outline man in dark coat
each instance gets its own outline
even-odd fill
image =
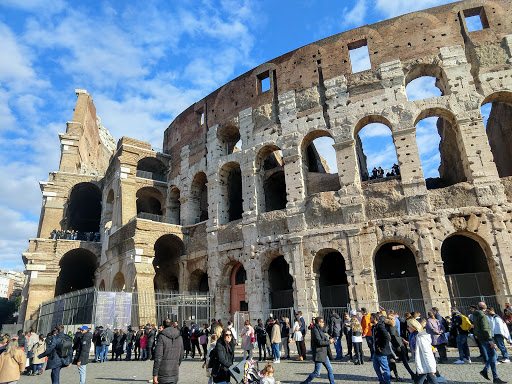
[[[114,361],[114,357],[115,355],[118,342],[119,332],[118,334],[118,329],[114,329],[111,352],[112,353],[110,361]]]
[[[329,321],[329,334],[335,341],[334,345],[336,352],[336,360],[341,360],[343,356],[341,341],[342,335],[342,320],[340,316],[332,309]]]
[[[183,341],[179,331],[173,327],[170,319],[166,319],[163,323],[163,330],[159,333],[155,350],[153,370],[153,383],[158,384],[173,384],[178,383],[179,373],[179,367],[183,358],[184,351],[183,346]]]
[[[60,357],[57,352],[57,347],[62,343],[65,338],[69,338],[64,331],[64,326],[58,326],[58,333],[52,338],[51,342],[43,353],[38,356],[38,358],[42,358],[48,356],[46,370],[52,369],[51,376],[52,384],[59,384],[60,375],[60,371],[62,367],[67,367],[71,364],[72,358],[72,349],[66,357]]]
[[[379,380],[380,384],[390,384],[390,371],[388,363],[388,356],[393,355],[390,346],[390,337],[388,332],[385,327],[384,323],[380,320],[380,316],[376,313],[370,315],[370,321],[372,325],[372,332],[375,350],[374,351],[373,366]]]
[[[80,327],[81,336],[80,334],[80,343],[78,343],[73,362],[74,365],[77,365],[79,373],[80,379],[80,384],[85,384],[86,376],[86,366],[89,361],[89,354],[93,337],[87,326]]]
[[[320,375],[321,366],[323,365],[327,370],[330,384],[334,384],[334,379],[333,370],[328,357],[328,349],[330,349],[330,345],[336,341],[332,338],[329,338],[327,334],[323,330],[325,323],[322,317],[315,318],[315,323],[311,329],[311,345],[313,356],[313,360],[315,363],[315,369],[307,378],[302,384],[306,384],[312,382],[312,380]]]
[[[146,348],[147,352],[147,357],[148,361],[153,359],[153,348],[155,344],[156,331],[155,326],[156,325],[152,324],[148,333],[148,339]]]

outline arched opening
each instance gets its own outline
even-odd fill
[[[114,202],[114,192],[111,188],[107,196],[106,201],[104,212],[104,226],[106,230],[109,230],[112,226],[112,221]]]
[[[324,308],[337,307],[346,307],[350,301],[346,271],[346,267],[345,260],[340,252],[330,249],[319,251],[315,257],[314,268],[319,289],[321,306]]]
[[[355,129],[355,139],[356,155],[361,181],[367,181],[376,182],[399,178],[400,174],[397,157],[396,150],[391,131],[391,124],[384,118],[380,116],[367,116],[358,122]]]
[[[184,254],[185,248],[182,240],[174,235],[164,235],[157,240],[154,247],[155,255],[153,262],[154,270],[155,268],[154,287],[155,291],[179,291],[179,257]]]
[[[450,297],[455,298],[475,298],[473,303],[480,301],[479,297],[486,296],[495,295],[492,277],[490,273],[486,255],[479,242],[465,235],[457,234],[449,237],[444,240],[441,248],[441,255],[443,262]]]
[[[435,64],[419,64],[411,68],[407,73],[405,77],[405,82],[406,94],[409,101],[420,100],[432,97],[439,97],[450,93],[449,85],[447,77],[443,69],[439,66]]]
[[[125,291],[126,287],[124,276],[121,272],[118,272],[114,277],[112,282],[111,289],[114,291]]]
[[[467,181],[463,164],[462,158],[461,142],[459,130],[454,118],[449,111],[438,109],[430,109],[422,112],[416,119],[416,135],[421,164],[425,179],[427,189],[433,189],[445,187],[462,182]]]
[[[193,292],[208,292],[209,290],[208,281],[208,277],[207,273],[202,270],[198,269],[191,273],[189,280],[189,290]]]
[[[152,215],[162,216],[163,213],[162,208],[163,197],[161,192],[157,189],[152,187],[143,187],[137,191],[136,196],[137,217],[149,219],[153,219]]]
[[[227,124],[219,129],[217,132],[217,136],[219,140],[221,147],[221,152],[224,156],[235,152],[235,148],[241,149],[240,135],[239,130],[236,126],[231,124]]]
[[[398,242],[389,242],[381,245],[376,252],[374,260],[379,303],[386,308],[391,308],[406,312],[417,311],[423,313],[424,309],[423,298],[418,271],[414,254],[406,245]],[[404,301],[402,307],[399,302],[402,300]]]
[[[180,190],[175,186],[171,186],[169,190],[169,205],[168,216],[169,222],[173,224],[180,225],[181,223],[181,209],[180,194]]]
[[[59,263],[60,271],[56,281],[55,296],[58,296],[70,292],[87,288],[94,286],[94,275],[97,265],[97,257],[89,250],[79,248],[70,251],[63,255]]]
[[[231,272],[230,282],[231,284],[231,290],[230,297],[231,295],[230,312],[232,316],[238,311],[248,311],[248,302],[246,301],[245,290],[245,284],[247,279],[246,272],[244,268],[242,263],[237,263],[233,268]]]
[[[484,122],[489,143],[498,172],[499,177],[503,177],[512,176],[512,92],[499,92],[490,96],[485,99],[481,109]]]
[[[157,158],[153,157],[147,157],[138,161],[137,166],[136,176],[159,181],[166,182],[167,180],[166,173],[167,175],[167,168],[165,164]]]
[[[199,283],[199,291],[202,292],[209,292],[209,284],[208,275],[209,274],[205,273],[201,276]]]
[[[303,167],[305,172],[306,180],[307,195],[311,195],[315,193],[329,191],[336,191],[341,188],[337,171],[336,153],[333,147],[334,141],[330,135],[324,131],[313,131],[304,138],[302,145],[302,149]]]
[[[293,278],[289,272],[289,266],[283,255],[279,256],[271,262],[268,271],[270,290],[270,301],[271,309],[285,308],[294,307],[293,292]]]
[[[101,208],[102,194],[100,189],[95,185],[88,182],[83,182],[75,185],[72,190],[68,201],[67,214],[67,229],[77,231],[82,233],[89,232],[99,232],[101,213]]]
[[[218,215],[220,224],[225,224],[232,221],[237,220],[242,218],[243,209],[242,186],[242,178],[240,166],[237,162],[231,162],[226,164],[220,169],[219,174],[221,185],[221,198]]]
[[[195,176],[192,182],[191,189],[191,196],[190,200],[192,216],[190,223],[191,224],[199,223],[208,219],[208,201],[207,182],[207,178],[205,172],[198,172]]]
[[[279,147],[273,145],[269,145],[262,148],[259,152],[256,161],[256,166],[258,174],[258,202],[259,212],[267,212],[284,209],[287,203],[285,174],[284,171],[284,161],[282,157],[282,153]]]

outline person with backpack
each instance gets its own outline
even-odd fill
[[[197,349],[199,356],[200,359],[202,359],[202,355],[201,350],[199,344],[199,338],[201,333],[198,326],[195,322],[191,322],[191,328],[189,332],[191,344],[192,351],[191,352],[191,356],[193,360],[195,357],[195,350]]]
[[[80,379],[80,384],[85,384],[86,376],[86,366],[89,361],[89,353],[91,346],[92,339],[92,335],[87,326],[80,327],[81,335],[79,339],[81,341],[78,343],[73,364],[77,365]]]
[[[100,358],[102,363],[103,362],[107,361],[109,347],[112,342],[114,338],[114,334],[107,325],[107,329],[102,332],[100,336],[102,349]]]
[[[468,318],[460,313],[456,308],[452,308],[452,329],[457,333],[456,340],[457,346],[459,354],[459,359],[453,363],[458,364],[471,363],[470,352],[467,340],[469,332],[472,327],[471,323]]]
[[[51,342],[43,353],[38,356],[39,358],[48,357],[48,360],[46,370],[51,370],[51,376],[52,384],[59,384],[60,378],[60,370],[64,367],[70,366],[72,361],[72,340],[64,331],[64,325],[57,326],[58,331],[56,335],[52,338]]]

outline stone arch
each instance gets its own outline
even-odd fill
[[[313,130],[306,135],[303,139],[300,146],[301,150],[303,168],[306,180],[306,194],[309,195],[320,192],[331,191],[337,191],[341,188],[338,173],[331,173],[324,156],[323,157],[321,151],[316,147],[314,141],[322,137],[329,138],[334,142],[332,135],[327,130]]]
[[[188,288],[190,291],[201,292],[209,292],[208,279],[208,273],[201,269],[196,269],[190,274]]]
[[[346,260],[337,249],[329,248],[323,248],[315,254],[312,264],[312,268],[315,278],[315,284],[318,292],[317,296],[322,308],[331,307],[347,307],[350,301],[348,286],[348,280],[346,272]]]
[[[466,161],[465,153],[460,131],[455,114],[446,108],[436,107],[424,109],[418,113],[413,123],[416,127],[420,121],[426,118],[433,117],[438,117],[436,126],[441,139],[439,146],[440,161],[439,172],[439,177],[433,178],[425,178],[427,189],[432,189],[445,187],[469,180],[468,174],[469,170],[465,165]]]
[[[236,125],[232,123],[227,124],[223,125],[217,130],[217,137],[219,141],[221,148],[221,153],[224,155],[228,155],[235,152],[235,148],[241,137],[239,129]],[[242,148],[238,148],[239,151]]]
[[[196,174],[193,179],[191,184],[190,191],[190,208],[191,216],[189,219],[189,224],[193,224],[207,220],[208,220],[208,202],[207,177],[205,173],[201,171]]]
[[[74,291],[95,286],[94,285],[95,272],[98,265],[98,257],[92,252],[83,248],[76,248],[65,253],[62,257],[59,262],[60,271],[56,281],[55,290],[55,296]]]
[[[499,177],[503,177],[512,176],[512,92],[508,91],[498,91],[486,96],[482,103],[482,107],[485,108],[486,104],[491,104],[486,126],[486,132],[491,151],[498,171]]]
[[[163,205],[164,207],[164,198],[160,190],[156,188],[152,187],[142,187],[137,191],[136,196],[136,201],[137,215],[145,214],[162,216],[164,212]],[[143,217],[144,215],[140,216]]]
[[[109,230],[112,226],[112,225],[114,206],[115,197],[114,190],[110,189],[106,196],[104,208],[104,216],[103,221],[105,229]]]
[[[294,280],[290,272],[290,265],[283,255],[277,254],[269,260],[268,269],[264,269],[266,273],[270,296],[270,309],[274,309],[292,307],[294,306]]]
[[[105,291],[106,289],[105,283],[104,279],[102,279],[99,285],[99,290],[101,291]]]
[[[278,146],[270,144],[263,147],[259,150],[255,160],[255,166],[257,174],[257,185],[258,207],[258,212],[267,212],[286,208],[287,199],[286,190],[286,183],[284,169],[284,161],[282,157],[281,150]]]
[[[417,311],[423,313],[424,309],[423,306],[422,279],[417,265],[418,257],[418,253],[405,242],[393,239],[381,243],[376,247],[373,257],[373,263],[379,303],[388,308],[393,302],[404,301],[409,301],[403,309],[407,311]],[[414,303],[413,308],[409,306],[410,301]]]
[[[180,202],[181,193],[178,187],[173,184],[169,189],[169,194],[168,192],[169,203],[167,213],[169,222],[173,224],[180,225],[181,223],[181,200]]]
[[[441,246],[441,257],[443,261],[443,267],[449,291],[451,298],[491,296],[496,294],[496,286],[498,286],[498,279],[492,259],[492,252],[487,242],[477,234],[465,231],[458,231],[446,237]]]
[[[70,193],[68,200],[66,212],[66,217],[63,221],[66,223],[65,227],[70,230],[74,230],[80,232],[99,232],[101,213],[102,193],[99,187],[93,183],[89,182],[83,182],[74,185]]]
[[[185,246],[182,240],[178,236],[171,234],[167,234],[158,238],[154,246],[155,256],[153,260],[153,265],[155,270],[154,285],[154,290],[162,290],[179,291],[179,285],[180,267],[179,262],[180,258],[185,252]]]
[[[230,277],[230,284],[231,288],[230,293],[230,312],[232,316],[238,311],[248,311],[248,305],[246,297],[245,287],[247,276],[245,269],[242,263],[238,262],[233,266],[229,275]]]
[[[126,289],[126,284],[124,276],[122,272],[117,272],[112,281],[111,288],[111,290],[116,291],[125,291]]]
[[[239,163],[235,162],[230,162],[223,165],[219,171],[219,176],[221,191],[218,210],[218,216],[219,224],[226,224],[232,221],[241,219],[243,212],[243,199],[242,176]]]
[[[155,157],[143,157],[138,161],[137,165],[137,169],[136,173],[137,177],[141,177],[154,180],[166,182],[167,180],[166,173],[167,175],[168,168],[163,162]]]
[[[449,84],[448,79],[444,70],[438,63],[423,63],[419,64],[416,64],[406,69],[404,69],[405,73],[404,82],[404,89],[413,81],[421,77],[431,77],[436,79],[435,85],[441,92],[442,96],[450,94],[450,88]]]

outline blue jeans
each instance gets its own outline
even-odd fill
[[[499,334],[495,334],[494,338],[496,345],[501,352],[504,359],[509,359],[509,356],[507,350],[505,346],[504,339],[503,335]]]
[[[33,374],[35,374],[42,371],[44,363],[39,363],[41,364],[33,364]]]
[[[490,341],[480,341],[480,342],[482,346],[482,351],[484,356],[485,362],[484,371],[487,371],[490,367],[492,372],[493,378],[494,379],[498,378],[496,367],[497,354],[494,348],[491,348],[490,343]]]
[[[95,349],[95,361],[101,361],[102,351],[102,346],[100,345],[101,346],[96,346]]]
[[[271,343],[272,352],[274,357],[274,359],[278,359],[279,360],[280,358],[279,343]]]
[[[465,358],[469,359],[470,357],[470,352],[467,341],[467,334],[457,334],[456,339],[457,346],[459,353],[459,359],[462,360]]]
[[[310,374],[304,382],[308,383],[312,382],[314,378],[320,376],[321,366],[323,365],[326,369],[327,370],[330,384],[335,384],[333,370],[328,357],[327,357],[325,362],[323,363],[319,362],[315,362],[315,367],[314,371]]]
[[[373,366],[378,378],[379,382],[390,384],[390,370],[389,368],[387,356],[374,354],[373,359]]]
[[[60,371],[62,367],[58,366],[60,367],[53,368],[51,371],[51,378],[52,384],[59,384],[60,376]]]
[[[369,350],[370,348],[370,360],[372,360],[374,354],[373,337],[371,336],[367,336],[365,337]]]
[[[102,362],[106,361],[108,357],[108,353],[109,345],[102,345],[101,360]]]
[[[131,345],[127,346],[126,354],[126,358],[125,359],[127,360],[131,360],[131,358],[133,346],[129,346]]]
[[[79,384],[85,384],[86,378],[86,365],[80,365],[78,368],[79,375],[80,379]]]
[[[414,380],[415,384],[423,384],[426,380],[426,383],[432,384],[436,384],[438,383],[436,375],[432,373],[427,373],[429,374],[423,374],[417,375],[417,377],[415,381]]]
[[[340,336],[334,338],[335,340],[334,346],[336,351],[336,360],[338,360],[342,359],[343,355],[343,352],[341,342],[342,337]]]

